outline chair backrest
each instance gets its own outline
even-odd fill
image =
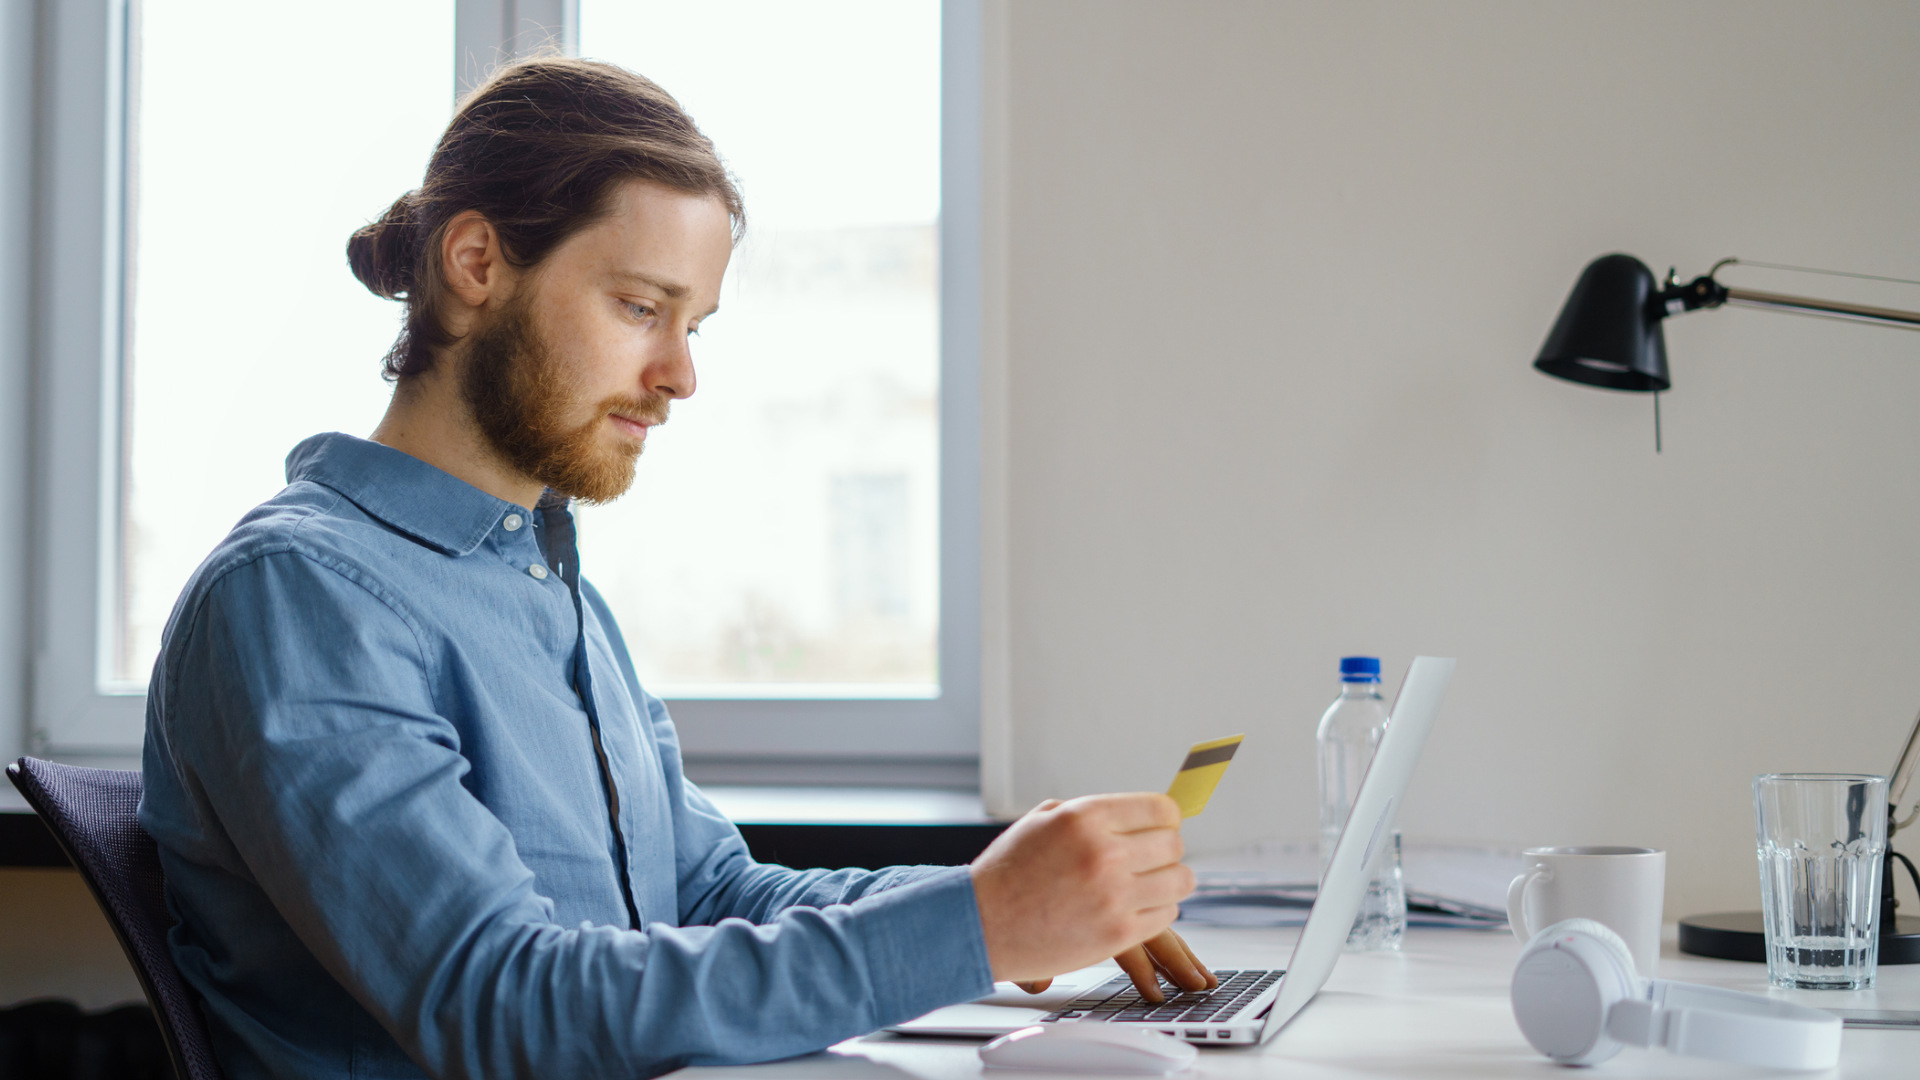
[[[155,844],[136,819],[143,786],[139,772],[75,767],[24,757],[8,766],[5,772],[55,836],[104,911],[155,1012],[176,1075],[183,1080],[219,1080],[221,1076],[195,995],[183,980],[169,950],[166,937],[174,921],[164,903],[164,879]]]

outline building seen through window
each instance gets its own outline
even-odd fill
[[[722,289],[721,308],[692,343],[700,387],[649,440],[632,493],[582,514],[583,566],[614,607],[647,685],[685,696],[932,695],[938,683],[939,555],[938,276],[940,34],[938,0],[808,4],[729,0],[693,5],[615,0],[581,0],[581,54],[622,64],[656,80],[677,97],[735,171],[748,205],[749,228]]]

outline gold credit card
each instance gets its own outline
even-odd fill
[[[1214,790],[1243,739],[1242,733],[1193,745],[1190,749],[1167,793],[1180,807],[1183,818],[1191,818],[1204,810]]]

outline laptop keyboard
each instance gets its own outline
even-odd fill
[[[1214,972],[1220,986],[1204,991],[1182,991],[1162,980],[1161,986],[1168,999],[1157,1004],[1144,998],[1126,975],[1119,976],[1065,1004],[1060,1010],[1041,1019],[1043,1023],[1067,1020],[1093,1022],[1199,1023],[1228,1020],[1281,978],[1283,970],[1222,970]]]

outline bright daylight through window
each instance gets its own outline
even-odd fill
[[[130,99],[129,355],[124,420],[118,632],[111,651],[113,675],[135,688],[146,684],[171,607],[195,567],[246,511],[284,487],[283,457],[300,440],[321,430],[370,434],[390,395],[378,367],[398,328],[399,306],[373,296],[350,275],[343,252],[348,235],[420,180],[428,154],[451,113],[453,79],[454,0],[333,0],[324,8],[243,0],[140,0]]]
[[[583,567],[616,611],[644,681],[670,697],[934,697],[938,692],[940,522],[939,419],[940,6],[937,0],[704,0],[700,4],[580,0],[580,52],[645,73],[680,99],[739,177],[750,219],[714,316],[693,343],[700,387],[649,440],[634,489],[622,500],[582,512]],[[282,458],[305,436],[330,429],[367,436],[389,397],[378,366],[398,327],[399,306],[370,296],[345,267],[346,237],[419,181],[431,147],[450,115],[455,47],[453,0],[336,0],[319,19],[311,7],[222,0],[140,0],[133,81],[129,310],[117,623],[109,668],[122,689],[144,686],[172,605],[195,566],[245,512],[283,486]],[[272,93],[233,94],[233,86],[273,87]]]
[[[650,440],[628,497],[582,514],[582,563],[619,618],[644,682],[677,696],[933,696],[939,620],[938,219],[940,203],[940,9],[937,0],[881,0],[803,4],[772,0],[709,0],[700,4],[581,0],[581,53],[645,73],[678,98],[738,176],[748,209],[749,231],[729,270],[718,312],[693,343],[700,388]]]

